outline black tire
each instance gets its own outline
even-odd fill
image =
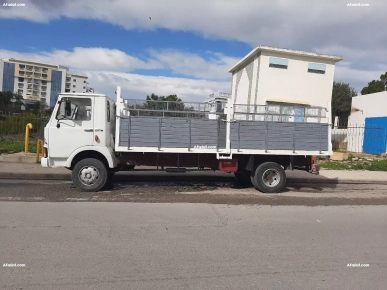
[[[258,186],[255,181],[254,176],[255,172],[251,172],[250,178],[252,185],[253,183],[254,188],[260,191],[259,187]]]
[[[286,184],[286,174],[284,169],[278,164],[274,162],[266,162],[257,166],[254,175],[254,181],[257,189],[264,193],[278,193],[282,191]]]
[[[234,174],[236,181],[237,184],[245,186],[251,186],[251,182],[250,177],[248,173],[249,172],[234,172]]]
[[[72,171],[72,180],[74,184],[80,191],[89,192],[94,192],[98,191],[104,187],[108,179],[108,174],[106,166],[98,159],[91,158],[87,158],[80,161],[75,165]],[[86,177],[90,177],[88,182]],[[82,174],[84,178],[81,178]]]

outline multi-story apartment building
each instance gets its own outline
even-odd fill
[[[87,92],[88,84],[87,80],[88,78],[89,77],[77,75],[68,73],[66,77],[65,90],[65,92],[79,93],[83,93]]]
[[[53,106],[57,99],[59,93],[68,92],[83,93],[87,91],[87,77],[71,74],[68,68],[63,66],[38,63],[10,58],[0,60],[0,87],[1,91],[9,91],[17,93],[27,100],[32,100],[44,102],[49,106]]]

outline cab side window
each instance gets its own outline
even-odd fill
[[[67,97],[63,98],[57,114],[57,119],[70,119],[76,121],[87,121],[91,120],[92,116],[92,100],[89,98],[81,98]]]

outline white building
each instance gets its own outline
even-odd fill
[[[68,73],[66,79],[66,81],[65,92],[78,93],[86,93],[87,91],[87,87],[88,83],[87,81],[88,77],[79,75],[72,74]]]
[[[343,57],[286,49],[276,48],[265,46],[258,46],[228,71],[232,73],[232,96],[233,104],[262,105],[279,105],[297,107],[301,115],[305,112],[305,108],[312,106],[323,107],[330,110],[334,75],[335,64],[344,58]]]
[[[211,112],[208,116],[209,119],[214,119],[218,118],[218,113],[222,112],[229,99],[231,96],[231,94],[227,93],[220,93],[218,94],[212,94],[210,95],[208,100],[205,103],[209,104],[210,108],[210,112]]]
[[[48,106],[52,106],[55,104],[58,94],[66,92],[68,86],[69,92],[76,92],[82,93],[87,91],[87,77],[70,74],[68,68],[63,66],[46,64],[8,58],[0,60],[0,91],[9,91],[17,93],[23,96],[24,99],[45,102]]]
[[[352,98],[351,114],[348,119],[348,151],[353,152],[376,154],[386,153],[387,141],[387,91],[364,95],[359,95]]]

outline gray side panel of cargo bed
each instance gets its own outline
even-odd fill
[[[328,125],[326,124],[315,123],[287,122],[266,122],[241,121],[231,124],[231,148],[234,149],[281,150],[326,151],[328,150]]]
[[[211,146],[214,150],[218,145],[220,149],[225,148],[226,142],[226,123],[221,121],[215,120],[186,119],[174,118],[137,117],[131,117],[127,119],[121,119],[120,134],[120,146],[133,147],[158,147],[160,141],[160,147],[167,148],[192,148],[196,146]]]

